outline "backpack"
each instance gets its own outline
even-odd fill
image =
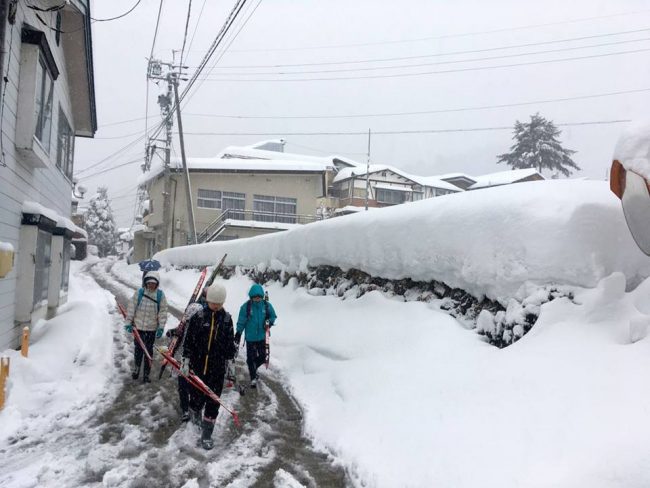
[[[160,305],[162,298],[164,295],[162,291],[163,290],[157,289],[157,294],[155,302],[156,302],[157,306],[157,312],[159,313],[160,309]],[[139,306],[144,296],[144,288],[139,288],[138,292],[138,296],[136,308],[136,310]]]
[[[265,317],[264,322],[266,323],[269,319],[269,309],[268,300],[264,299],[263,302],[265,306]],[[250,318],[251,314],[252,301],[248,299],[247,304],[246,316],[247,322]]]

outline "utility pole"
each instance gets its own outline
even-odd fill
[[[178,76],[174,73],[170,73],[169,76],[173,83],[175,97],[175,101],[178,125],[182,163],[185,175],[189,228],[189,244],[197,244],[194,213],[193,210],[191,187],[189,173],[186,161],[186,155],[185,151],[183,130],[181,114],[180,101],[178,93]]]
[[[368,137],[367,160],[366,180],[365,201],[365,211],[369,210],[368,209],[369,193],[369,176],[370,154],[371,133],[371,129],[369,127],[368,133]]]
[[[172,204],[175,208],[175,201],[171,202],[171,153],[173,118],[173,110],[176,109],[179,130],[183,168],[185,172],[189,227],[188,240],[192,243],[196,243],[196,233],[188,168],[187,168],[178,90],[178,81],[180,77],[180,70],[184,67],[179,67],[179,74],[175,70],[176,66],[172,63],[168,63],[157,60],[150,60],[148,76],[150,79],[163,80],[167,82],[167,93],[159,95],[158,100],[164,120],[166,132],[164,154],[163,189],[163,199],[162,232],[164,243],[163,249],[172,247],[174,243],[172,238],[173,234],[172,229],[175,224],[172,220]],[[163,66],[167,67],[167,73],[163,75]]]

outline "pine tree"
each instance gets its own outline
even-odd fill
[[[511,147],[509,153],[499,155],[497,163],[505,163],[514,169],[536,168],[541,175],[543,169],[560,172],[567,177],[572,173],[572,169],[581,170],[571,158],[576,151],[563,148],[557,137],[562,133],[554,124],[538,114],[532,115],[530,123],[522,123],[516,120],[513,137],[515,142]]]
[[[85,228],[88,234],[89,244],[97,245],[99,257],[104,257],[111,254],[115,254],[116,236],[116,229],[108,196],[106,187],[98,187],[96,195],[91,198],[88,209],[85,216]]]

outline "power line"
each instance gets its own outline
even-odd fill
[[[183,42],[180,57],[180,66],[184,65],[183,64],[183,59],[187,38],[187,37],[189,26],[191,16],[191,12],[192,0],[189,0],[188,4],[188,8],[186,21],[184,33]]]
[[[103,22],[115,20],[119,19],[124,17],[133,11],[141,2],[141,0],[137,0],[136,4],[123,14],[110,18],[100,19],[96,19],[91,17],[92,20],[96,22]]]
[[[355,135],[367,136],[367,131],[334,131],[332,132],[185,132],[184,135],[207,136],[276,136],[280,135],[289,136],[357,136]],[[514,126],[496,126],[492,127],[466,128],[436,129],[395,130],[389,131],[372,131],[372,135],[424,134],[437,133],[451,133],[478,132],[502,130],[512,130]],[[556,126],[579,126],[602,125],[614,124],[630,122],[630,119],[614,119],[616,120],[593,121],[566,123],[557,123]]]
[[[116,166],[112,166],[108,168],[87,174],[83,176],[78,177],[79,180],[83,180],[91,178],[123,167],[137,163],[142,163],[143,160],[140,156],[140,158],[129,161]]]
[[[545,41],[493,47],[489,48],[442,52],[429,54],[405,56],[344,61],[338,61],[307,63],[287,64],[245,65],[220,66],[218,69],[243,69],[266,68],[280,68],[293,67],[316,66],[338,65],[349,64],[360,64],[380,62],[399,61],[466,54],[470,54],[537,46],[579,41],[605,37],[617,36],[650,31],[650,28],[632,30],[586,36],[560,39]]]
[[[337,77],[305,78],[278,78],[272,79],[257,78],[253,79],[241,78],[206,78],[205,81],[218,82],[300,82],[323,81],[351,80],[410,77],[452,73],[459,72],[480,71],[484,70],[536,65],[541,64],[546,64],[596,58],[638,53],[650,51],[650,48],[641,49],[581,56],[549,60],[545,60],[478,67],[472,67],[444,70],[440,70],[412,73],[401,73],[378,75],[372,75]]]
[[[188,48],[187,53],[191,52],[191,46],[192,48],[194,38],[198,29],[198,26],[201,20],[203,11],[207,0],[203,0],[202,6],[198,16],[197,19]]]
[[[521,30],[531,29],[597,20],[648,13],[650,9],[640,10],[600,16],[588,17],[562,21],[538,24],[534,24],[482,31],[478,31],[408,39],[346,44],[314,46],[310,46],[290,48],[273,48],[269,47],[249,49],[234,50],[230,52],[257,52],[262,51],[266,52],[277,51],[294,51],[343,48],[372,46],[390,44],[397,44],[419,42],[471,36],[491,34]]]
[[[650,38],[643,38],[639,39],[624,40],[606,43],[588,45],[584,46],[575,46],[562,48],[520,53],[515,53],[477,58],[472,58],[459,60],[437,61],[428,63],[408,64],[389,66],[346,68],[323,70],[314,70],[267,72],[241,72],[221,73],[217,76],[248,76],[281,75],[312,74],[353,72],[386,70],[391,69],[414,68],[454,64],[460,64],[472,62],[478,62],[519,57],[562,52],[625,44],[636,42],[641,42],[650,40]]]
[[[504,108],[569,101],[581,100],[637,93],[650,92],[650,88],[642,88],[629,90],[560,98],[508,103],[500,104],[441,109],[403,112],[383,113],[349,114],[325,115],[302,115],[292,116],[262,115],[256,116],[215,114],[185,113],[185,116],[239,119],[335,119],[357,118],[384,117],[404,116],[433,114]]]

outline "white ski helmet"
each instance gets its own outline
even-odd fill
[[[207,302],[221,304],[225,303],[226,297],[227,295],[226,288],[222,285],[218,283],[214,283],[207,289],[206,300]]]

